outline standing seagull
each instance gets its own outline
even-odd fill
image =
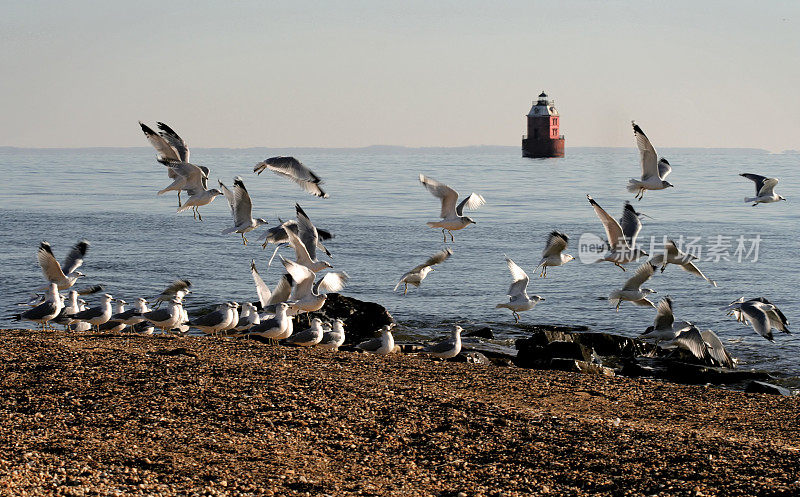
[[[754,174],[747,173],[743,173],[739,175],[755,182],[756,197],[745,197],[744,202],[754,202],[751,206],[756,206],[760,203],[772,203],[787,199],[774,193],[774,188],[777,184],[779,180],[775,178],[770,178]]]
[[[320,185],[322,182],[321,178],[295,158],[286,156],[279,156],[267,159],[257,164],[254,168],[254,172],[259,174],[267,168],[274,172],[287,178],[295,182],[299,185],[307,192],[318,197],[324,198],[328,198],[328,194],[321,189]]]
[[[671,173],[671,167],[668,161],[663,158],[659,159],[655,149],[639,126],[632,121],[633,129],[640,155],[641,179],[630,178],[627,188],[630,193],[637,193],[636,198],[640,201],[646,190],[660,190],[669,187],[673,187],[673,185],[664,179]]]
[[[532,309],[541,301],[545,300],[543,297],[536,295],[529,297],[527,293],[527,286],[529,282],[529,276],[512,260],[506,256],[505,260],[511,273],[512,281],[507,292],[510,302],[497,304],[495,308],[507,308],[511,310],[516,323],[519,323],[519,312],[527,311]]]
[[[324,332],[322,326],[322,322],[320,318],[313,318],[310,328],[293,335],[286,340],[286,343],[301,346],[315,346],[322,340]]]
[[[276,313],[274,317],[262,321],[248,330],[248,335],[259,336],[274,341],[287,338],[292,335],[293,329],[292,316],[287,316],[288,304],[282,302],[277,305]]]
[[[608,261],[613,263],[624,271],[627,270],[621,265],[631,262],[648,255],[645,251],[635,247],[635,242],[642,225],[639,215],[630,204],[626,204],[619,222],[608,214],[591,196],[587,194],[587,198],[604,227],[606,233],[609,250],[599,261]]]
[[[406,295],[408,286],[409,284],[416,287],[419,287],[421,283],[426,277],[428,273],[434,270],[433,266],[441,263],[448,259],[453,253],[449,247],[429,257],[426,262],[415,267],[405,273],[395,287],[393,291],[396,291],[402,283],[404,286],[404,295]]]
[[[456,357],[460,353],[462,346],[461,337],[460,335],[463,330],[460,326],[456,325],[450,338],[424,348],[422,352],[441,359],[448,359]]]
[[[566,234],[556,231],[552,231],[548,238],[546,246],[542,253],[542,258],[536,268],[541,267],[540,277],[546,277],[547,267],[554,266],[560,266],[574,259],[572,255],[562,253],[568,247],[569,238]]]
[[[169,331],[178,326],[184,321],[184,313],[181,300],[176,297],[171,299],[171,306],[167,309],[159,309],[146,312],[141,315],[144,319],[163,331]]]
[[[112,312],[112,307],[111,302],[115,299],[109,294],[103,294],[100,305],[96,307],[90,308],[72,315],[68,316],[76,321],[82,321],[96,327],[99,333],[99,326],[107,322],[111,318]]]
[[[84,257],[90,244],[85,240],[81,240],[71,249],[64,261],[63,265],[59,264],[55,258],[50,245],[48,242],[41,242],[40,246],[37,253],[37,258],[42,269],[44,276],[50,283],[54,283],[58,286],[58,290],[65,290],[73,286],[77,279],[85,275],[77,270],[82,264]]]
[[[672,240],[667,240],[664,246],[664,251],[656,254],[649,262],[656,266],[661,265],[662,274],[668,264],[674,264],[680,266],[683,270],[696,275],[704,279],[716,287],[717,283],[703,274],[692,261],[698,258],[688,253],[682,252]]]
[[[323,332],[322,340],[318,343],[319,348],[326,349],[337,350],[345,342],[345,337],[344,322],[338,318],[333,322],[332,330]]]
[[[48,322],[58,316],[63,307],[63,302],[58,292],[56,283],[50,283],[44,301],[40,304],[25,312],[12,317],[13,320],[18,321],[23,319],[41,324],[43,332],[48,326]]]
[[[375,355],[386,355],[394,351],[395,345],[393,336],[391,331],[394,324],[384,326],[380,329],[381,335],[378,337],[364,341],[355,346],[356,348]]]
[[[251,199],[240,176],[234,178],[233,191],[229,190],[220,180],[219,184],[230,206],[233,218],[234,226],[230,228],[223,230],[221,234],[226,234],[236,232],[241,234],[244,245],[247,245],[246,233],[268,222],[262,218],[252,219],[252,204]]]
[[[633,276],[627,280],[622,289],[613,291],[608,298],[615,305],[617,312],[622,301],[630,301],[637,305],[655,307],[655,306],[647,297],[649,294],[658,293],[654,290],[646,288],[641,288],[641,285],[651,278],[654,273],[655,267],[647,261],[638,268]]]
[[[455,190],[444,184],[420,174],[418,179],[428,190],[432,195],[441,200],[441,208],[440,215],[443,219],[440,221],[434,221],[426,223],[429,227],[442,229],[443,237],[443,241],[446,241],[445,230],[449,233],[452,241],[454,241],[452,231],[463,229],[470,224],[476,224],[476,222],[467,216],[463,216],[463,211],[465,207],[473,211],[486,203],[484,199],[481,195],[473,192],[460,203],[456,205],[459,195]]]

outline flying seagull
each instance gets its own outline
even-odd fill
[[[54,283],[58,286],[58,290],[65,290],[73,286],[78,278],[85,275],[77,270],[83,263],[83,258],[88,250],[89,244],[87,240],[81,240],[76,245],[71,248],[62,265],[56,260],[49,243],[45,241],[41,242],[37,254],[37,258],[44,274],[49,283]]]
[[[190,163],[183,162],[166,164],[168,167],[177,174],[179,178],[183,180],[180,188],[186,191],[189,197],[185,203],[177,209],[177,214],[191,208],[193,212],[194,217],[202,221],[202,217],[199,212],[198,208],[202,206],[210,204],[216,197],[223,194],[219,189],[207,189],[207,172],[204,172],[200,167]]]
[[[591,196],[587,194],[587,198],[604,227],[606,234],[609,251],[599,260],[611,262],[625,271],[622,264],[626,264],[648,255],[644,250],[635,247],[635,243],[642,226],[639,215],[630,204],[626,203],[622,216],[619,222],[608,214]]]
[[[572,255],[562,253],[568,247],[569,238],[566,234],[556,231],[552,231],[548,237],[546,246],[542,253],[542,258],[537,266],[537,269],[541,267],[540,277],[546,277],[547,267],[560,266],[574,259]]]
[[[683,270],[696,275],[704,279],[714,286],[717,286],[716,281],[710,279],[701,272],[693,262],[697,257],[687,253],[682,252],[677,246],[675,242],[668,239],[664,246],[664,250],[654,255],[649,262],[656,266],[661,265],[662,274],[668,264],[674,264],[680,266]]]
[[[444,184],[420,174],[418,179],[432,195],[441,200],[441,208],[440,215],[443,219],[439,221],[428,222],[427,225],[432,228],[442,228],[443,241],[446,241],[445,230],[449,233],[452,241],[454,241],[452,231],[458,230],[462,229],[471,224],[476,224],[475,220],[463,215],[464,208],[474,210],[485,204],[484,198],[480,195],[473,192],[460,203],[456,205],[459,195],[454,189]]]
[[[646,261],[638,268],[633,276],[627,280],[622,289],[611,292],[609,299],[615,306],[618,311],[622,301],[629,301],[637,305],[655,307],[655,306],[646,296],[657,292],[651,289],[640,287],[654,274],[655,266]]]
[[[293,157],[283,156],[269,158],[257,164],[254,168],[254,172],[259,174],[266,169],[270,170],[295,182],[299,185],[307,192],[318,197],[324,198],[328,198],[328,194],[321,189],[320,185],[322,182],[321,178],[299,161]]]
[[[426,277],[428,273],[434,270],[433,266],[441,263],[448,259],[453,253],[453,252],[449,247],[429,257],[426,262],[415,267],[405,273],[395,287],[393,291],[396,291],[402,283],[404,286],[404,296],[407,292],[408,285],[419,287],[421,283]]]
[[[532,309],[541,301],[545,300],[543,297],[536,295],[528,297],[527,288],[529,281],[528,275],[512,260],[506,256],[505,260],[512,276],[512,281],[507,292],[510,302],[497,304],[495,308],[506,308],[511,310],[516,323],[519,323],[519,312],[527,311]]]
[[[673,187],[673,185],[664,179],[671,173],[671,167],[668,161],[663,158],[659,159],[656,151],[645,134],[637,124],[632,121],[633,131],[640,154],[641,177],[639,180],[631,178],[627,186],[627,190],[632,193],[637,193],[636,198],[640,201],[646,190],[660,190],[669,187]]]
[[[656,315],[653,325],[646,328],[645,332],[640,335],[640,339],[655,339],[657,346],[659,342],[666,341],[671,341],[675,339],[680,331],[692,325],[692,323],[685,321],[675,321],[672,304],[672,299],[669,297],[664,297],[656,307]]]
[[[747,173],[743,173],[739,175],[755,182],[756,197],[745,197],[744,202],[754,202],[751,206],[756,206],[760,203],[772,203],[787,199],[774,193],[774,189],[779,180],[775,178],[770,178],[754,174]]]
[[[774,328],[785,333],[790,334],[786,317],[777,307],[764,297],[760,297],[746,301],[742,297],[729,305],[726,309],[731,314],[735,315],[737,321],[744,323],[749,321],[755,332],[774,343],[774,338],[771,330]]]
[[[350,277],[344,272],[329,272],[315,282],[315,273],[305,266],[293,261],[280,258],[285,268],[295,282],[292,293],[291,313],[296,314],[303,312],[311,312],[319,310],[325,303],[327,295],[319,292],[336,292],[343,289]]]
[[[234,177],[233,192],[229,189],[220,181],[218,181],[223,192],[230,205],[234,226],[223,230],[221,234],[227,234],[235,232],[241,234],[244,245],[247,245],[246,233],[268,222],[264,218],[252,218],[252,203],[241,177]]]
[[[170,301],[175,298],[182,302],[186,295],[190,292],[190,288],[192,285],[190,281],[186,279],[179,279],[174,281],[166,288],[161,293],[155,300],[156,308],[163,302]]]

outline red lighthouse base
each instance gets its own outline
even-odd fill
[[[564,157],[564,152],[565,140],[563,137],[552,139],[538,139],[524,138],[522,141],[522,157],[537,158]]]

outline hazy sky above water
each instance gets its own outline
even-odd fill
[[[591,2],[363,1],[312,2],[290,1],[187,2],[142,0],[134,2],[42,1],[4,2],[0,19],[0,110],[0,145],[33,147],[146,146],[136,120],[169,122],[195,147],[304,146],[351,147],[384,144],[416,146],[519,145],[531,101],[544,89],[556,100],[568,146],[634,146],[629,120],[636,119],[657,147],[754,147],[777,151],[800,147],[800,1]]]

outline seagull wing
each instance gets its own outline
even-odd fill
[[[668,297],[666,297],[660,301],[657,307],[657,313],[654,322],[654,328],[658,330],[667,330],[672,328],[674,321],[674,316],[672,306],[672,300]]]
[[[765,297],[756,297],[751,301],[757,301],[761,302],[765,304],[772,305],[773,307],[772,311],[783,326],[778,328],[782,330],[780,331],[789,332],[786,328],[789,324],[788,320],[781,310]]]
[[[622,216],[619,221],[620,226],[626,241],[631,248],[635,246],[636,239],[642,227],[641,221],[637,213],[630,202],[626,202]]]
[[[567,248],[568,244],[569,238],[566,234],[557,231],[553,231],[549,234],[546,246],[542,254],[542,258],[547,258],[557,256]]]
[[[760,192],[764,186],[765,182],[768,178],[767,177],[749,173],[743,173],[739,175],[744,177],[754,182],[755,186],[756,196],[760,196]]]
[[[307,295],[311,294],[315,275],[311,270],[306,267],[291,260],[287,260],[280,256],[282,262],[287,271],[295,282],[296,283],[292,292],[292,296],[295,300],[299,300]]]
[[[316,260],[316,249],[319,242],[319,236],[317,230],[304,211],[298,204],[296,204],[297,224],[298,231],[297,232],[298,236],[305,246],[306,249],[311,260]]]
[[[293,277],[288,273],[284,273],[277,284],[267,305],[271,305],[287,301],[290,297],[293,283]]]
[[[178,153],[165,138],[140,121],[139,122],[142,130],[148,140],[158,153],[157,160],[162,163],[171,162],[180,162],[181,160]]]
[[[343,289],[350,277],[344,272],[327,272],[325,276],[317,281],[314,286],[313,291],[316,294],[320,294],[320,292],[337,292]]]
[[[444,184],[420,174],[419,176],[419,180],[431,194],[440,199],[441,205],[440,217],[445,218],[451,218],[457,216],[456,209],[456,203],[458,198],[458,194],[455,190]]]
[[[623,287],[623,290],[638,290],[644,282],[645,282],[654,274],[654,266],[647,261],[638,267],[634,275],[628,279]]]
[[[296,233],[289,228],[286,232],[290,246],[295,250],[296,258],[297,262],[303,265],[308,265],[313,263],[306,246]]]
[[[179,279],[170,284],[165,290],[161,292],[161,297],[175,296],[179,292],[187,292],[191,285],[191,281],[183,279]]]
[[[191,196],[199,193],[205,190],[204,174],[202,170],[196,165],[186,162],[171,162],[166,165],[184,179],[184,184],[182,188],[184,190]]]
[[[741,304],[740,310],[758,334],[770,341],[774,341],[771,329],[771,324],[767,312],[768,308],[765,303],[748,301]]]
[[[627,243],[620,224],[595,202],[591,196],[587,195],[587,198],[594,209],[596,214],[601,221],[605,229],[608,243],[612,249],[617,248],[618,245],[622,243]]]
[[[525,295],[529,279],[528,275],[512,260],[506,256],[505,260],[512,276],[512,281],[507,292],[508,296],[512,297],[520,295]]]
[[[243,224],[250,224],[252,221],[252,201],[240,176],[234,177],[233,192],[235,198],[234,221],[237,227]]]
[[[164,123],[160,122],[157,122],[157,126],[161,130],[160,134],[178,154],[180,162],[189,162],[189,158],[190,154],[188,146],[184,140],[170,127]]]
[[[708,352],[713,360],[716,363],[723,367],[730,368],[735,368],[735,362],[726,349],[716,333],[709,329],[701,332],[701,336],[703,340],[707,345]]]
[[[422,352],[429,353],[444,353],[452,350],[455,346],[455,341],[452,339],[449,339],[433,344],[422,349]]]
[[[299,161],[293,157],[278,156],[267,159],[257,164],[254,168],[254,172],[260,174],[264,169],[268,169],[293,181],[300,185],[305,191],[319,197],[328,198],[328,194],[323,191],[319,185],[323,182],[316,174]]]
[[[463,216],[463,211],[465,207],[470,210],[474,210],[485,204],[485,199],[480,195],[474,192],[473,192],[460,203],[458,205],[456,208],[456,214],[459,216]]]
[[[66,277],[63,272],[61,266],[55,258],[50,245],[48,242],[41,242],[40,246],[37,252],[37,258],[44,274],[45,278],[50,282],[56,283],[65,279]]]
[[[68,275],[78,269],[82,265],[84,257],[88,249],[89,245],[88,241],[84,240],[81,240],[71,249],[61,266],[64,273]]]
[[[422,267],[431,266],[439,264],[447,260],[453,253],[452,249],[448,248],[440,251],[431,256],[427,260],[423,265],[417,266],[417,268],[422,269]]]
[[[670,174],[672,170],[671,166],[667,160],[663,158],[661,158],[658,163],[658,173],[661,179],[663,180]]]
[[[774,193],[774,188],[778,183],[779,180],[775,178],[767,178],[763,183],[763,184],[757,195],[760,196],[772,196]]]
[[[638,125],[632,122],[634,134],[640,154],[641,178],[643,181],[651,177],[659,178],[658,160],[656,151],[647,137]]]
[[[262,308],[266,306],[269,302],[272,296],[272,293],[268,287],[264,282],[257,270],[254,260],[251,260],[251,264],[250,267],[252,276],[255,284],[258,297]]]
[[[711,284],[716,287],[717,285],[716,281],[710,279],[700,271],[694,263],[688,260],[686,263],[679,265],[683,270],[700,277],[707,281]]]
[[[700,332],[696,327],[693,326],[687,330],[682,331],[674,341],[675,344],[693,354],[697,358],[703,360],[708,359],[708,348]]]
[[[234,192],[229,189],[225,184],[218,180],[218,183],[225,197],[229,204],[234,221],[236,220],[236,205],[237,201]]]

